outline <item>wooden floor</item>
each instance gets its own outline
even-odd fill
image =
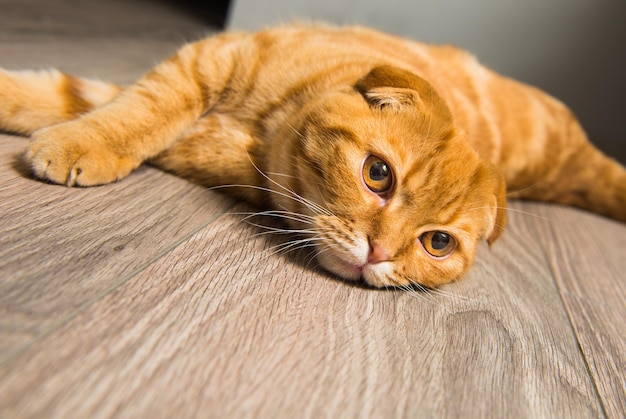
[[[465,280],[429,294],[371,290],[339,281],[320,271],[307,253],[280,254],[276,246],[289,239],[264,235],[237,214],[253,209],[152,168],[142,168],[121,183],[95,188],[73,189],[33,181],[19,159],[27,139],[0,134],[0,418],[201,417],[338,417],[600,417],[623,418],[626,411],[626,225],[572,209],[539,204],[511,202],[510,229],[492,249],[481,247],[475,266]],[[157,3],[98,1],[0,0],[0,66],[12,68],[57,66],[77,74],[129,82],[185,41],[208,31],[199,21]]]

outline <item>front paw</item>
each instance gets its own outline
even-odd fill
[[[52,182],[69,186],[88,186],[104,184],[116,181],[126,176],[139,164],[127,156],[121,155],[122,150],[117,149],[94,132],[74,121],[64,123],[40,130],[34,133],[31,142],[26,151],[24,158],[31,168],[35,176]]]

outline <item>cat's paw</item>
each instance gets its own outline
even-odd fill
[[[31,142],[26,151],[24,157],[36,177],[56,183],[71,186],[88,186],[99,185],[114,182],[128,175],[139,164],[132,159],[121,155],[103,139],[92,131],[85,128],[74,122],[67,122],[34,132]]]

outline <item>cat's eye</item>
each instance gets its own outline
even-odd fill
[[[362,168],[362,178],[368,189],[375,193],[380,194],[384,193],[390,190],[393,185],[393,174],[391,168],[388,163],[378,156],[370,155],[364,160]]]
[[[454,237],[447,233],[442,231],[432,231],[423,233],[420,237],[420,242],[427,253],[436,258],[444,258],[450,255],[455,250],[457,243]]]

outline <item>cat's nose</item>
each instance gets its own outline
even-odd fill
[[[369,264],[374,264],[390,260],[390,257],[386,250],[377,242],[372,242],[370,246],[370,252],[369,250],[368,260],[367,260]]]

